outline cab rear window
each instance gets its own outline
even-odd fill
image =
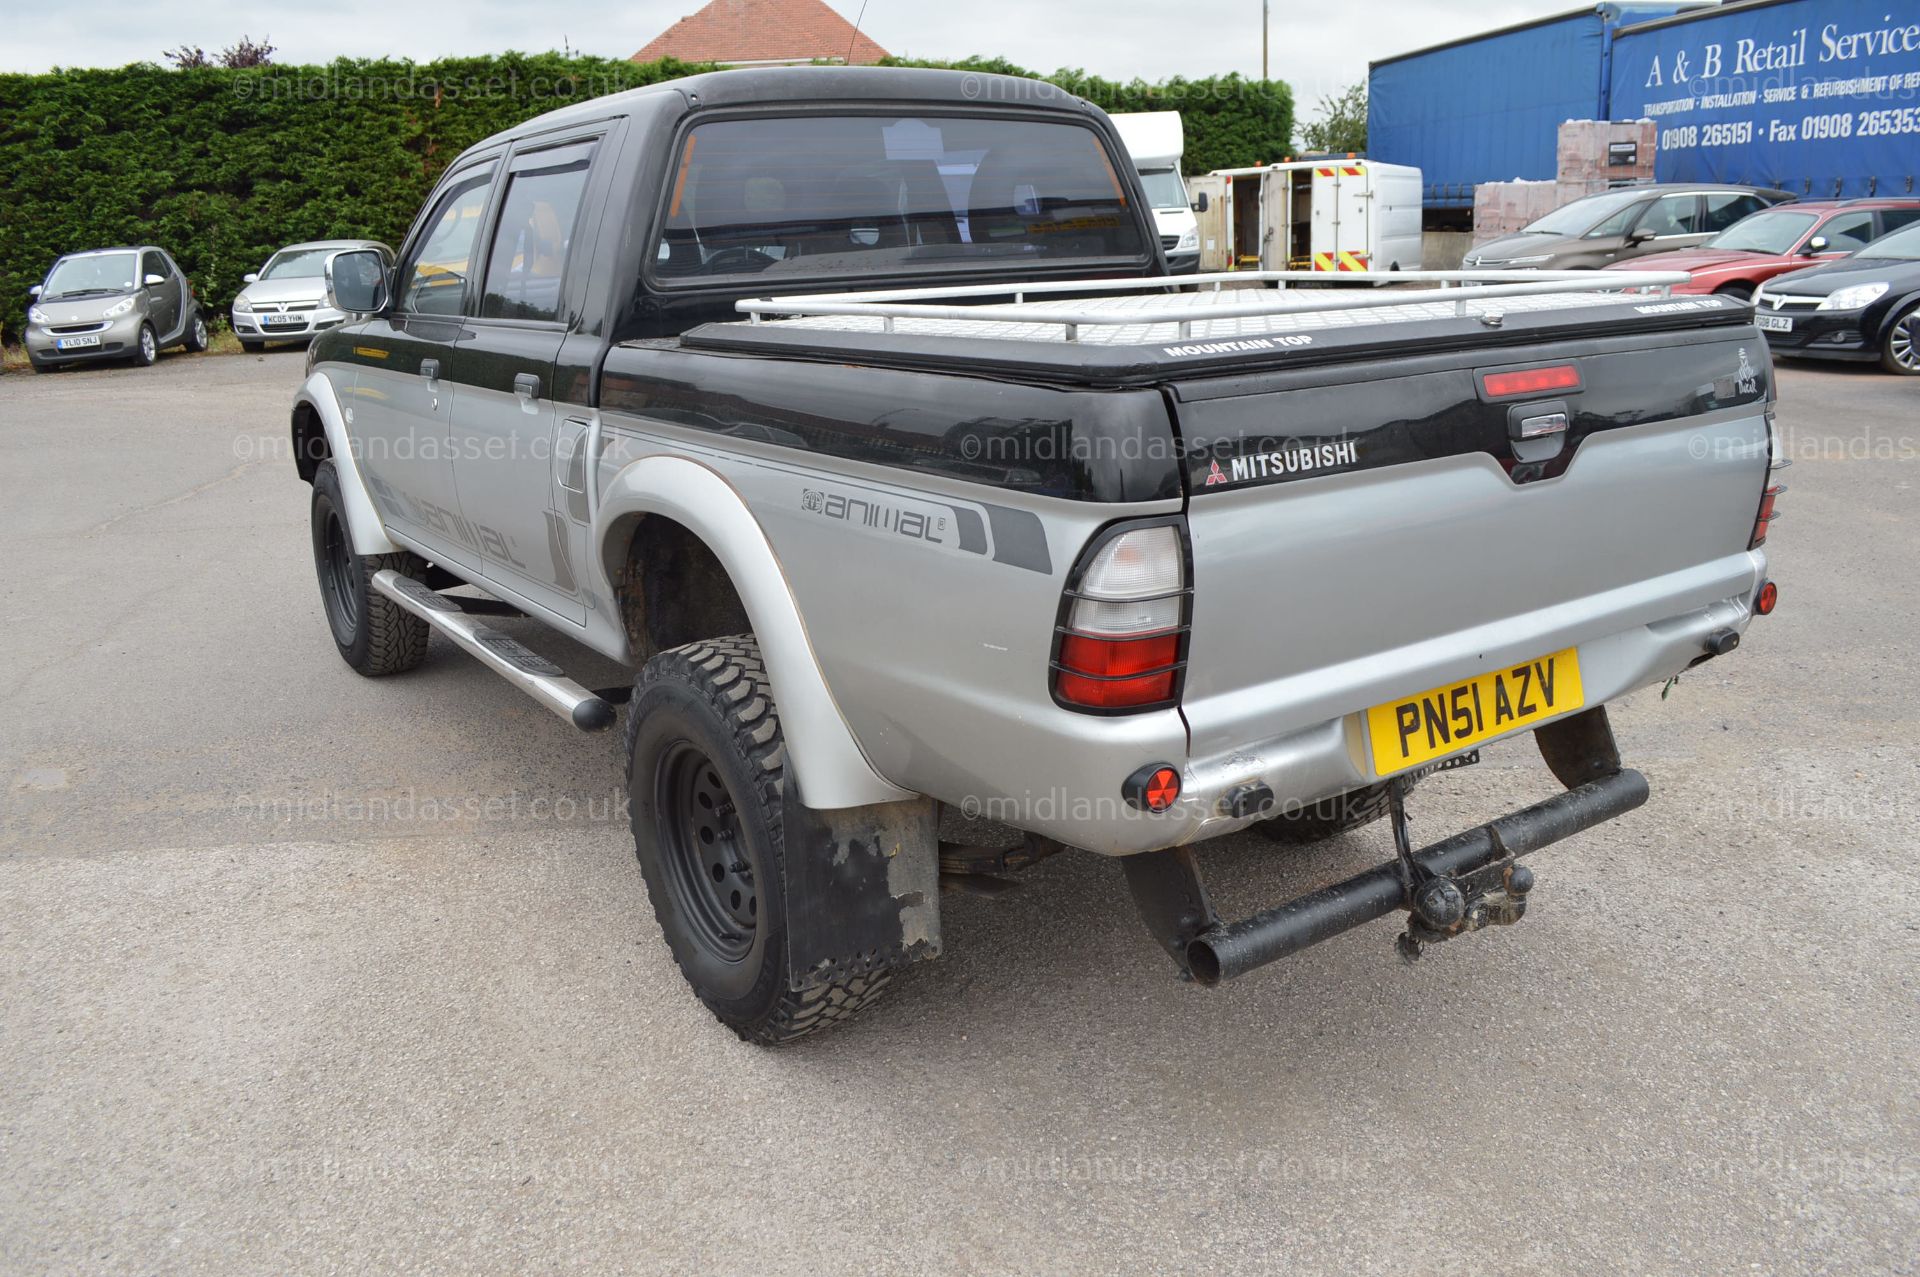
[[[957,116],[859,116],[719,120],[698,125],[687,134],[669,176],[668,208],[651,267],[662,281],[856,274],[907,266],[957,266],[1010,259],[1043,263],[1141,258],[1146,252],[1134,208],[1099,134],[1080,125]]]

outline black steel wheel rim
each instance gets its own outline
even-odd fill
[[[757,888],[737,805],[713,761],[694,743],[680,739],[662,754],[654,779],[656,816],[668,883],[678,913],[685,919],[692,938],[712,956],[727,963],[742,963],[752,952],[758,924]]]
[[[320,561],[320,571],[329,620],[341,642],[349,642],[358,629],[360,602],[352,550],[344,525],[337,512],[329,507],[323,520]]]

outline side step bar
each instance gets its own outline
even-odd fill
[[[389,568],[375,573],[371,583],[376,590],[448,637],[500,676],[583,731],[596,732],[611,728],[617,717],[613,704],[568,678],[560,667],[506,635],[476,620],[463,609],[459,602]]]

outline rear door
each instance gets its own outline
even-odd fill
[[[1201,254],[1200,270],[1209,273],[1227,270],[1230,260],[1230,242],[1228,234],[1228,215],[1230,208],[1228,179],[1210,174],[1192,177],[1188,182],[1189,194],[1195,205]],[[1204,200],[1205,208],[1198,207]]]
[[[351,395],[349,429],[359,449],[359,462],[386,522],[434,556],[477,570],[482,558],[479,537],[461,518],[453,476],[451,427],[456,391],[450,375],[455,350],[467,335],[464,313],[479,254],[479,237],[499,164],[490,158],[448,174],[403,251],[391,308],[363,324],[351,349],[358,375]]]
[[[557,437],[563,401],[586,402],[584,379],[570,378],[568,387],[555,387],[556,363],[578,320],[582,272],[569,264],[584,261],[592,247],[589,191],[605,136],[579,134],[522,145],[510,156],[487,241],[483,277],[468,325],[470,336],[455,353],[450,373],[460,388],[453,424],[453,475],[463,515],[479,540],[484,576],[569,620],[583,623],[586,613],[578,524],[572,521],[556,469],[558,452],[576,456],[578,426],[568,426],[566,439]]]

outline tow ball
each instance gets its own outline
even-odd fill
[[[1404,905],[1409,914],[1408,926],[1396,939],[1396,952],[1409,964],[1418,960],[1424,946],[1493,925],[1512,925],[1523,918],[1535,875],[1504,846],[1497,827],[1490,832],[1496,859],[1470,872],[1443,874],[1427,869],[1414,857],[1403,800],[1409,786],[1401,777],[1389,781],[1389,810]]]

